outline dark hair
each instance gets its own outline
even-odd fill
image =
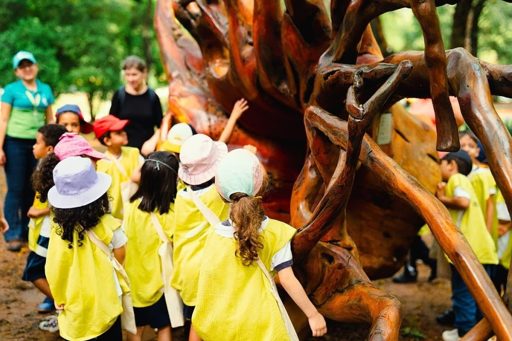
[[[122,63],[122,70],[126,70],[129,69],[134,68],[140,71],[140,72],[144,72],[147,71],[147,66],[144,60],[137,56],[133,55],[126,57]]]
[[[468,131],[460,132],[459,135],[459,140],[463,138],[465,136],[467,136],[473,140],[477,145],[479,144],[479,140],[476,136],[471,130],[466,130]]]
[[[258,251],[263,248],[259,231],[261,224],[265,217],[261,197],[253,197],[246,194],[237,192],[232,194],[230,198],[232,202],[230,210],[230,217],[235,228],[234,237],[237,242],[236,256],[241,257],[243,265],[250,265],[259,258]]]
[[[453,160],[457,164],[458,170],[458,172],[466,176],[471,172],[472,168],[472,163],[471,159],[468,154],[464,151],[460,150],[456,152],[451,152],[445,155],[442,159],[448,161],[448,162]]]
[[[107,131],[107,132],[98,138],[99,141],[102,145],[106,146],[105,142],[104,141],[105,138],[110,138],[111,134],[111,131]]]
[[[62,135],[67,132],[66,128],[61,125],[55,124],[46,124],[38,129],[38,132],[41,133],[41,134],[46,145],[49,146],[55,147],[59,140]]]
[[[172,153],[161,151],[150,153],[144,163],[141,169],[141,177],[138,189],[129,200],[132,202],[141,197],[142,199],[138,207],[141,211],[150,212],[158,211],[161,215],[168,212],[170,208],[170,204],[173,203],[177,192],[177,176],[179,165],[177,157]]]
[[[54,186],[53,174],[53,170],[60,161],[55,153],[51,152],[45,157],[40,161],[37,167],[34,171],[31,178],[32,182],[33,190],[39,194],[39,200],[43,203],[47,201],[47,195],[50,188]]]
[[[82,246],[82,242],[84,238],[84,233],[98,225],[101,217],[109,212],[109,201],[107,193],[104,193],[100,198],[84,206],[67,209],[53,208],[54,216],[54,222],[58,225],[56,232],[62,239],[69,242],[68,247],[72,248],[74,236],[74,232],[78,231],[78,246]]]

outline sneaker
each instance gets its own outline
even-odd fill
[[[451,330],[443,331],[442,336],[443,341],[456,341],[461,339],[458,333],[458,329],[453,329]]]
[[[22,248],[23,244],[23,242],[19,240],[10,240],[12,241],[7,242],[7,250],[13,252],[20,252]]]
[[[57,315],[53,315],[43,320],[39,323],[39,329],[53,333],[58,331],[59,329],[58,324],[58,320]]]
[[[436,317],[436,321],[440,324],[443,325],[447,325],[449,326],[454,324],[455,320],[455,314],[453,310],[452,309],[448,309],[441,314]]]
[[[51,312],[55,310],[54,302],[51,298],[45,297],[45,298],[38,306],[38,312],[41,313],[46,313]]]

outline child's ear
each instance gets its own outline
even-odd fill
[[[54,150],[54,146],[47,146],[47,151],[48,153],[52,153]]]
[[[104,144],[107,146],[111,146],[111,138],[109,136],[105,136],[103,139]]]

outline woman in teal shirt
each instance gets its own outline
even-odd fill
[[[13,67],[18,80],[6,86],[2,95],[0,111],[0,165],[4,165],[7,182],[7,191],[4,208],[5,218],[9,225],[9,229],[4,235],[8,244],[7,248],[11,251],[19,251],[27,237],[29,220],[27,214],[34,197],[30,180],[32,172],[36,165],[36,161],[32,153],[32,147],[35,142],[37,130],[45,124],[53,121],[53,114],[51,108],[54,99],[51,88],[37,79],[38,66],[32,53],[25,51],[19,51],[13,58]]]

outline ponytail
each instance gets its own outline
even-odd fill
[[[238,243],[238,246],[235,254],[242,259],[242,264],[248,266],[258,259],[258,251],[264,247],[260,239],[259,229],[264,218],[264,212],[262,206],[260,197],[251,197],[244,193],[235,193],[230,196],[232,202],[230,216],[235,229],[234,236]]]

